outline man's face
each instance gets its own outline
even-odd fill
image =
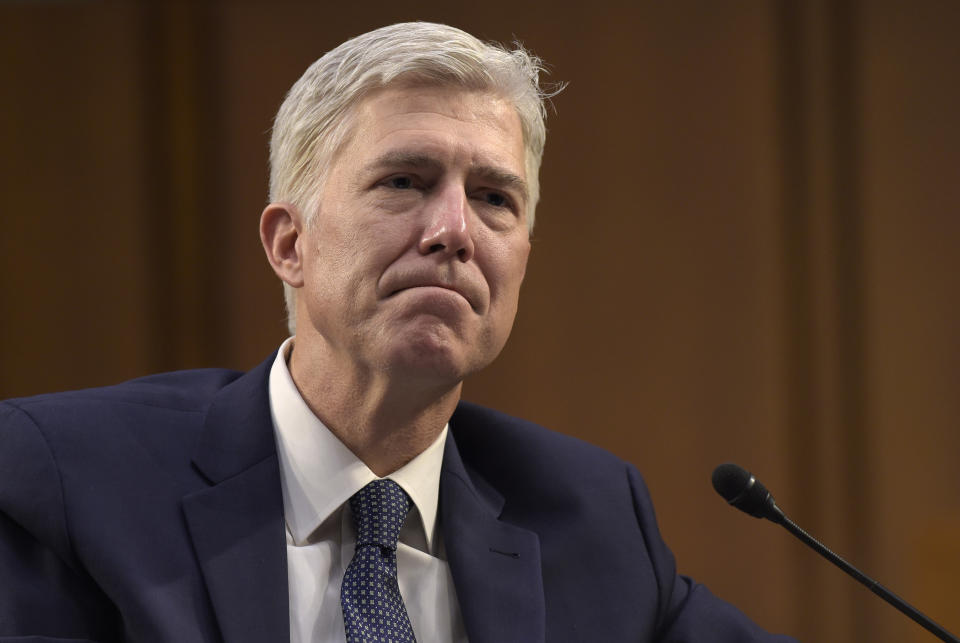
[[[297,349],[323,356],[328,366],[350,366],[363,370],[451,384],[489,364],[503,348],[513,323],[530,247],[526,222],[527,198],[523,140],[519,118],[511,104],[493,95],[450,88],[385,88],[366,98],[355,111],[351,138],[333,161],[314,218],[299,239],[304,284],[297,294]]]

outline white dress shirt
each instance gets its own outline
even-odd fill
[[[286,527],[291,643],[344,643],[345,635],[340,600],[341,579],[354,554],[355,534],[348,499],[377,476],[344,445],[310,410],[293,382],[286,363],[294,338],[282,343],[269,375],[269,398],[279,459]],[[466,635],[437,520],[439,483],[447,426],[424,452],[388,477],[398,483],[411,498],[414,504],[401,530],[397,553],[399,587],[418,643],[467,642]]]

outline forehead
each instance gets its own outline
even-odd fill
[[[364,156],[378,155],[393,147],[414,148],[419,151],[453,157],[469,157],[470,162],[501,165],[520,175],[524,174],[524,144],[519,115],[512,103],[494,93],[450,87],[399,86],[380,89],[365,97],[355,109],[352,119],[352,135],[346,147],[346,155]]]

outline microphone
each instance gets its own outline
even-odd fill
[[[861,583],[894,607],[943,641],[950,643],[960,643],[959,639],[873,579],[863,573],[808,534],[787,517],[777,505],[769,491],[748,471],[733,463],[727,463],[717,466],[712,475],[713,487],[729,504],[757,518],[765,518],[783,526],[792,534]]]

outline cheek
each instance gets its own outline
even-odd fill
[[[529,242],[525,240],[504,249],[495,264],[495,268],[492,273],[491,293],[492,298],[503,313],[513,316],[516,312],[520,289],[525,274],[530,247]]]
[[[524,239],[515,255],[517,264],[515,272],[518,276],[519,281],[522,282],[525,276],[531,248],[529,238],[524,232]]]
[[[524,233],[523,238],[510,246],[505,253],[504,259],[505,273],[504,277],[505,281],[509,283],[514,291],[518,292],[521,284],[525,276],[530,250],[530,244],[528,239]]]
[[[314,235],[313,254],[316,275],[321,279],[337,276],[342,278],[356,272],[359,266],[375,249],[376,244],[371,239],[376,238],[356,225],[343,225],[341,221],[328,221],[326,225],[319,226]]]
[[[341,239],[339,243],[326,245],[317,256],[313,271],[318,289],[347,316],[369,316],[377,306],[380,296],[380,285],[383,274],[393,259],[392,246],[381,235],[371,234],[363,235],[357,234],[350,237],[348,243]]]

